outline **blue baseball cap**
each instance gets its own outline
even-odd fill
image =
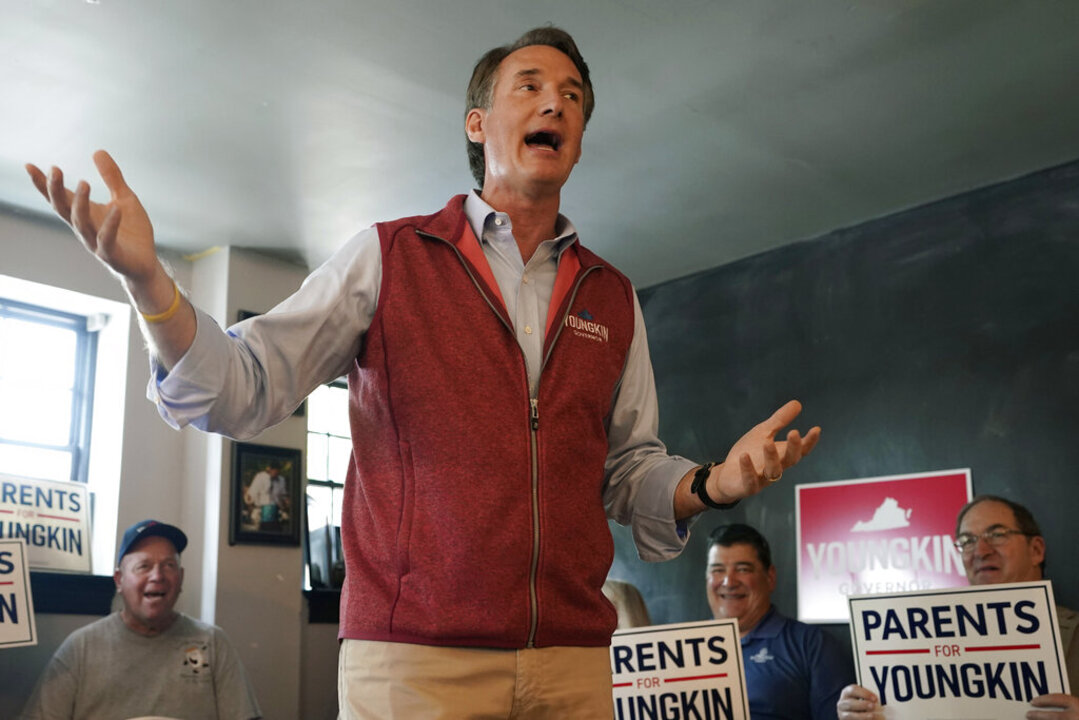
[[[117,567],[122,559],[131,549],[136,542],[144,537],[159,536],[170,540],[176,549],[177,553],[181,553],[187,546],[188,540],[184,532],[177,527],[151,519],[147,519],[134,524],[125,531],[117,555]]]

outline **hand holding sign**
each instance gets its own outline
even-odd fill
[[[1030,702],[1035,708],[1048,708],[1044,710],[1031,710],[1026,715],[1027,720],[1079,720],[1079,698],[1069,695],[1057,693],[1037,697]]]
[[[1022,712],[1029,718],[1065,718],[1057,711],[1030,710],[1031,706],[1067,708],[1068,683],[1051,586],[1045,581],[915,592],[850,597],[852,643],[861,687],[846,688],[836,707],[841,720],[869,720],[875,707],[886,706],[888,720],[920,720],[924,718],[1017,717]]]
[[[837,704],[837,710],[838,720],[884,720],[884,713],[877,697],[868,689],[856,684],[852,684],[844,688]]]

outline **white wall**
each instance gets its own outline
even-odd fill
[[[132,317],[128,353],[128,377],[123,392],[124,419],[117,526],[98,530],[114,533],[141,519],[153,517],[182,526],[192,541],[184,556],[186,579],[178,609],[224,627],[244,662],[267,720],[333,717],[336,711],[336,626],[307,626],[302,592],[302,555],[300,547],[228,545],[228,513],[231,443],[223,438],[204,435],[190,428],[178,432],[165,425],[144,395],[149,372],[143,340]],[[0,274],[125,302],[126,297],[115,279],[87,253],[61,223],[30,216],[0,211]],[[234,321],[239,308],[263,313],[298,287],[307,270],[251,252],[227,248],[192,262],[170,257],[173,273],[195,301],[224,325]],[[88,616],[38,615],[39,646],[0,651],[0,716],[22,705],[49,656],[72,629],[94,619]],[[305,448],[305,419],[291,418],[252,441],[281,447]]]
[[[304,601],[301,592],[303,572],[301,547],[262,545],[229,545],[229,513],[220,511],[217,518],[216,623],[226,628],[253,680],[259,701],[267,718],[299,718],[300,668],[282,660],[299,657]],[[197,261],[191,289],[197,301],[223,325],[234,323],[240,309],[263,313],[297,289],[305,278],[307,270],[249,252],[235,249],[226,249]],[[231,476],[231,442],[217,436],[205,439],[207,448],[207,498],[217,498],[217,508],[229,508],[230,484],[218,480]],[[249,441],[279,447],[306,449],[306,418],[291,417]],[[222,264],[226,265],[227,291],[223,294],[219,270]],[[212,262],[215,272],[202,273],[202,264]],[[215,298],[212,305],[199,300],[207,293]],[[220,472],[214,478],[211,465],[216,462]]]

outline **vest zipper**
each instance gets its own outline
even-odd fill
[[[565,305],[566,309],[555,329],[554,338],[547,344],[548,348],[542,360],[537,382],[536,397],[530,397],[530,413],[532,465],[532,485],[533,545],[529,582],[531,609],[530,628],[526,647],[533,648],[538,624],[538,596],[536,587],[537,581],[540,541],[539,530],[539,509],[538,486],[539,481],[538,456],[538,440],[539,418],[538,398],[539,384],[542,380],[543,371],[565,323],[566,318],[581,284],[586,276],[599,266],[592,266],[581,270]]]
[[[533,648],[538,624],[538,604],[537,581],[539,554],[539,509],[538,486],[539,477],[538,466],[538,437],[539,419],[538,398],[530,398],[530,425],[531,429],[530,438],[531,460],[531,497],[533,530],[532,549],[529,578],[530,610],[530,624],[526,648]]]
[[[539,544],[538,522],[539,518],[538,495],[538,447],[537,432],[539,419],[537,398],[532,397],[528,390],[527,367],[523,353],[518,346],[524,368],[526,394],[529,398],[529,414],[531,470],[531,498],[533,533],[529,581],[530,621],[526,644],[526,648],[533,648],[535,635],[538,624],[538,597],[536,587],[536,576],[538,572]],[[513,328],[496,306],[472,271],[460,250],[451,242],[427,232],[416,230],[417,235],[445,244],[454,252],[466,273],[481,296],[501,323],[510,333],[516,343],[516,336]]]
[[[555,344],[560,335],[570,308],[586,275],[602,266],[593,265],[581,269],[565,304],[565,309],[555,331],[555,338],[548,344],[548,350],[543,356],[537,382],[536,397],[529,396],[529,416],[531,463],[531,497],[533,532],[532,543],[533,547],[529,575],[530,623],[526,647],[535,648],[535,637],[538,626],[538,604],[537,581],[540,539],[539,534],[539,507],[538,488],[539,478],[538,435],[539,421],[538,392],[543,372]],[[454,244],[442,238],[417,229],[416,234],[443,243],[453,250],[462,266],[480,294],[498,318],[516,340],[516,336],[512,324],[508,323],[476,278],[462,254]],[[525,370],[526,390],[527,388],[527,365]],[[522,363],[525,355],[521,350]]]

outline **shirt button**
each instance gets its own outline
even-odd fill
[[[524,330],[527,335],[531,335],[533,331],[532,330],[531,326],[526,325],[524,329]]]
[[[504,223],[503,219],[499,217],[496,217],[495,221],[494,221],[497,226],[502,226]]]
[[[529,284],[530,280],[529,276],[523,274],[522,279],[523,284]]]

